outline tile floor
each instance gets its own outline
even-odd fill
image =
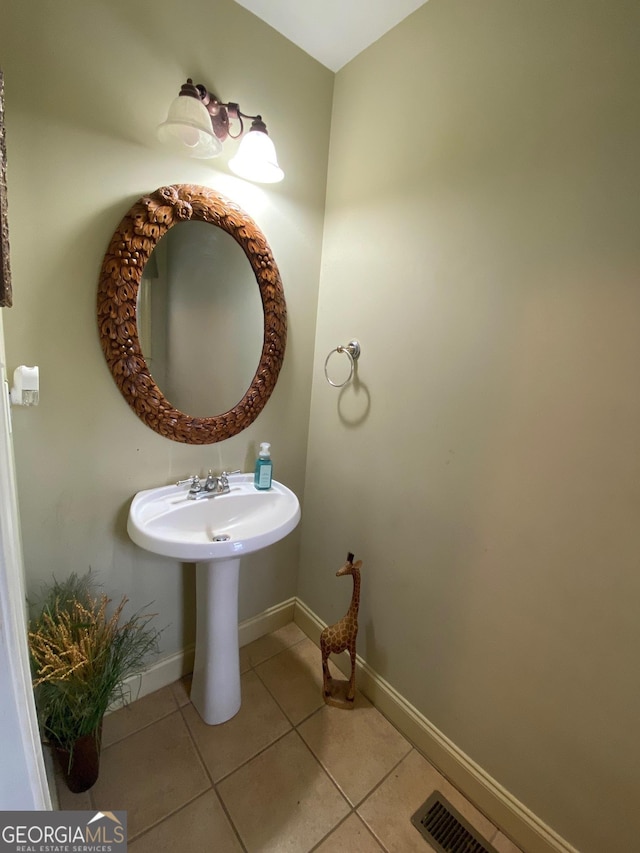
[[[465,800],[362,695],[357,696],[354,711],[342,711],[323,704],[320,651],[293,622],[241,649],[243,705],[239,713],[225,725],[205,726],[188,699],[188,677],[143,698],[105,718],[100,778],[91,791],[73,796],[58,779],[59,804],[62,809],[127,810],[130,853],[167,853],[177,851],[210,851],[214,853],[328,853],[332,851],[426,853],[432,849],[410,822],[411,816],[435,788],[501,853],[519,853],[517,848]]]

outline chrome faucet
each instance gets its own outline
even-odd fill
[[[214,476],[211,470],[209,470],[204,486],[204,490],[206,493],[217,492],[219,488],[220,482],[220,478]]]
[[[240,473],[239,471],[229,472],[223,472],[218,476],[214,476],[210,469],[203,485],[198,475],[193,475],[185,480],[178,481],[176,485],[184,485],[188,483],[190,486],[187,498],[191,500],[197,500],[216,496],[229,493],[230,489],[228,478],[231,473]]]

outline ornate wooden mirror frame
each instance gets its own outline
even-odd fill
[[[266,239],[253,220],[237,205],[211,189],[197,185],[183,184],[162,187],[134,204],[115,231],[104,258],[99,281],[97,306],[99,335],[104,354],[114,379],[124,398],[141,420],[157,433],[176,441],[191,444],[210,444],[229,438],[249,426],[263,409],[274,388],[283,362],[287,328],[285,299],[279,272]],[[193,417],[178,410],[165,397],[151,375],[140,346],[137,319],[137,299],[143,269],[158,241],[173,225],[185,220],[200,220],[222,228],[236,240],[244,251],[254,272],[260,292],[264,315],[264,340],[259,364],[250,386],[240,401],[230,411],[210,417]]]

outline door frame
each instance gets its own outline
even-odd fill
[[[0,714],[0,748],[3,758],[0,770],[0,810],[52,810],[52,802],[45,766],[32,687],[27,639],[27,619],[23,557],[17,494],[3,328],[3,309],[0,309],[0,689],[3,696]]]

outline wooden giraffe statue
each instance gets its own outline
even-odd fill
[[[325,703],[342,709],[353,709],[355,695],[356,641],[358,626],[358,613],[360,593],[360,571],[362,560],[353,563],[353,554],[349,552],[346,563],[336,573],[337,577],[349,574],[353,576],[353,592],[350,606],[345,616],[336,623],[323,629],[320,638],[323,674],[323,694]],[[331,653],[339,654],[348,649],[351,659],[351,675],[348,681],[337,680],[332,678],[329,671],[328,658]]]

